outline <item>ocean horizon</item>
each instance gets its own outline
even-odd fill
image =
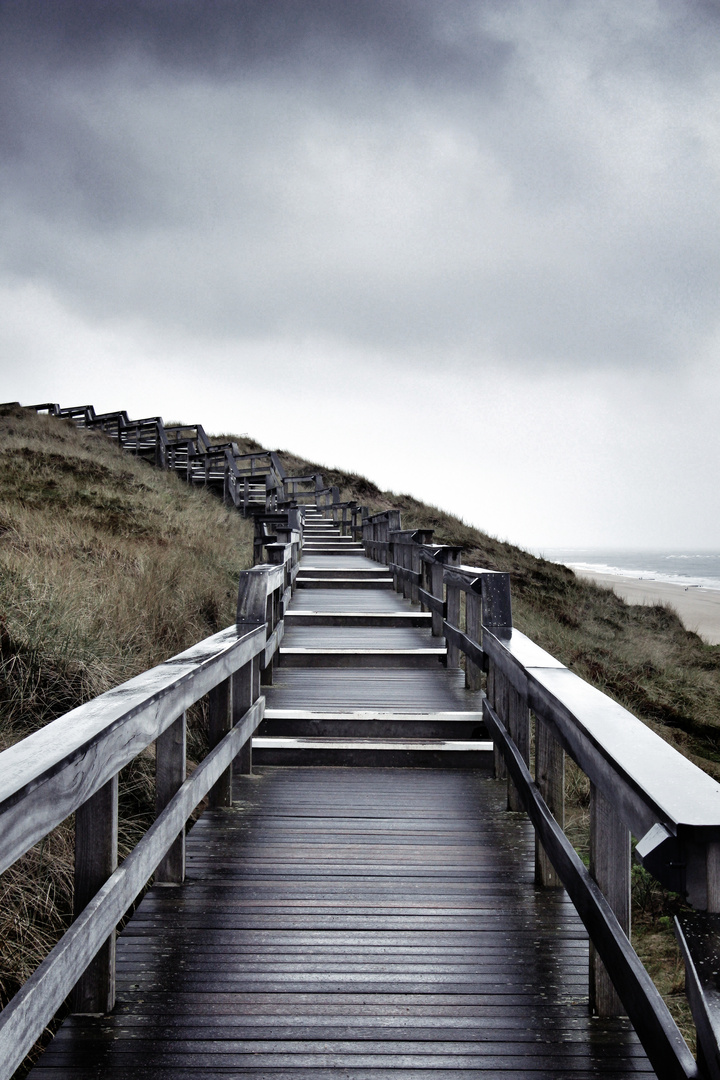
[[[544,548],[533,552],[550,561],[565,564],[580,573],[584,571],[645,580],[651,580],[693,588],[720,590],[720,550],[687,550],[672,548],[657,550],[578,548]]]

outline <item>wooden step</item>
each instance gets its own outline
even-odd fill
[[[488,733],[480,712],[401,713],[381,710],[357,710],[326,712],[312,710],[268,709],[256,735],[278,737],[317,737],[341,739],[356,738],[391,739],[433,739],[488,742]]]
[[[318,547],[326,546],[330,547],[335,551],[357,550],[364,551],[364,546],[360,543],[349,538],[345,538],[340,536],[333,536],[329,537],[313,537],[305,538],[303,546],[303,550],[308,549],[315,551]]]
[[[393,589],[393,577],[378,577],[367,579],[352,577],[335,578],[324,576],[305,577],[298,574],[295,583],[296,587],[305,589],[309,588],[326,589],[330,588],[337,589]]]
[[[253,762],[257,765],[315,765],[359,767],[407,767],[465,769],[488,768],[492,759],[492,743],[486,741],[429,739],[340,739],[302,738],[255,736],[253,740]]]
[[[332,566],[313,565],[304,559],[300,567],[300,574],[305,578],[315,576],[331,579],[338,579],[351,578],[355,580],[374,580],[381,576],[390,578],[390,574],[385,574],[380,568],[356,567],[348,565]]]
[[[384,668],[435,668],[447,660],[447,651],[446,647],[407,649],[378,649],[281,647],[279,651],[280,663],[287,667],[325,667]]]
[[[373,612],[344,611],[340,610],[334,611],[288,611],[285,615],[285,623],[287,628],[295,626],[330,626],[385,627],[395,628],[406,627],[431,627],[431,613],[417,611]]]
[[[334,547],[327,543],[315,545],[303,545],[303,555],[310,558],[316,555],[325,556],[332,556],[339,555],[351,557],[364,557],[365,553],[363,547],[344,547],[340,546]]]

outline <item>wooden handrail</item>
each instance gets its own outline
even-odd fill
[[[629,941],[604,893],[582,862],[547,806],[531,776],[527,764],[498,715],[485,698],[483,714],[494,737],[500,744],[513,782],[523,796],[525,808],[571,899],[621,995],[623,1004],[644,1046],[659,1080],[695,1080],[699,1075],[696,1063],[670,1012]]]
[[[62,716],[0,754],[0,873],[75,811],[75,919],[66,933],[0,1015],[0,1080],[8,1080],[71,990],[75,1012],[102,1013],[114,1007],[114,928],[154,873],[159,881],[176,884],[184,879],[184,824],[208,793],[212,805],[229,805],[232,798],[232,766],[237,758],[242,771],[251,771],[251,738],[265,714],[261,683],[271,683],[276,654],[283,636],[285,609],[299,561],[300,533],[290,528],[288,544],[273,544],[272,562],[240,574],[236,624]],[[123,767],[154,741],[156,745],[156,820],[118,869],[117,862],[117,824],[118,774]],[[211,750],[187,780],[185,776],[186,709],[208,695]]]
[[[131,420],[125,411],[96,414],[91,404],[62,408],[52,402],[30,406],[33,410],[71,420],[80,426],[102,431],[126,450],[144,458],[159,467],[183,473],[188,483],[221,489],[224,503],[235,507],[247,516],[260,507],[266,511],[276,510],[279,503],[288,502],[284,485],[288,479],[277,451],[262,450],[240,453],[235,442],[212,443],[201,424],[165,426],[160,416]],[[325,488],[320,474],[313,476],[314,489]],[[259,491],[255,484],[263,485]]]
[[[584,681],[512,626],[509,574],[460,564],[460,548],[432,544],[432,533],[401,529],[399,512],[362,516],[362,537],[367,554],[390,565],[396,587],[432,612],[433,635],[447,638],[448,666],[457,666],[464,655],[466,684],[476,690],[487,679],[482,713],[495,741],[495,775],[508,781],[508,809],[527,810],[536,828],[536,883],[541,886],[566,886],[591,936],[590,1000],[601,1016],[628,1012],[658,1076],[672,1078],[698,1077],[698,1069],[682,1037],[629,941],[630,835],[636,835],[638,860],[664,884],[682,893],[699,910],[720,908],[720,786],[620,705]],[[565,751],[591,780],[591,864],[589,873],[563,834]],[[719,1062],[720,1003],[716,1006],[716,1032],[708,1021],[708,1003],[696,989],[694,1007],[703,1028],[704,1054]],[[534,722],[535,780],[528,773]],[[701,985],[689,969],[688,986]],[[720,926],[715,941],[720,953]]]

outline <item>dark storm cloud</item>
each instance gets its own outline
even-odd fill
[[[239,65],[245,69],[288,63],[306,65],[341,63],[354,56],[400,76],[415,75],[425,82],[435,76],[455,82],[477,75],[479,61],[485,78],[492,76],[511,47],[481,30],[474,5],[466,0],[446,0],[441,7],[432,0],[190,0],[112,0],[102,3],[73,0],[38,0],[29,5],[23,0],[3,4],[1,15],[5,38],[53,63],[83,66],[105,62],[120,50],[143,50],[165,65],[184,71],[200,70],[218,75],[236,73]]]
[[[2,96],[2,265],[10,282],[33,281],[89,320],[123,318],[217,339],[324,336],[374,350],[457,358],[467,365],[484,356],[524,363],[676,365],[714,333],[720,274],[717,6],[697,3],[472,2],[468,0],[324,0],[109,2],[33,1],[1,4]]]

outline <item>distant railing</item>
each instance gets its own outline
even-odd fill
[[[484,683],[483,716],[494,742],[495,775],[508,784],[508,810],[526,810],[536,829],[536,884],[543,887],[565,886],[591,939],[590,1000],[597,1015],[629,1015],[659,1078],[720,1077],[720,967],[720,918],[702,913],[720,911],[720,785],[629,712],[560,663],[512,626],[509,574],[460,565],[460,548],[434,544],[429,530],[402,530],[398,510],[363,517],[362,538],[367,555],[389,566],[396,589],[432,613],[432,634],[447,639],[449,667],[465,666],[466,686],[478,690]],[[698,913],[686,916],[678,933],[686,957],[688,993],[698,1034],[700,1072],[672,1016],[629,941],[631,836],[637,837],[636,857],[663,885],[682,894]],[[591,780],[589,871],[564,835],[564,756],[567,752]]]
[[[0,754],[0,873],[73,813],[75,817],[74,921],[64,936],[0,1014],[0,1078],[8,1080],[69,994],[76,1013],[104,1013],[113,1008],[115,991],[115,928],[152,876],[162,884],[179,884],[185,876],[185,823],[208,793],[211,807],[231,805],[233,762],[242,773],[251,771],[251,737],[263,718],[265,698],[260,694],[261,683],[270,684],[284,625],[283,617],[298,567],[301,533],[287,527],[288,542],[270,545],[271,562],[240,574],[236,624],[62,716]],[[117,864],[118,808],[118,775],[121,769],[154,741],[156,756],[156,820],[119,868]],[[209,703],[210,752],[186,779],[186,709],[207,696]]]
[[[126,411],[97,414],[91,405],[62,408],[53,402],[30,406],[34,411],[69,419],[80,427],[101,431],[120,445],[125,450],[161,468],[176,472],[190,484],[215,490],[227,505],[233,505],[247,516],[259,512],[272,512],[285,502],[285,472],[276,452],[263,450],[242,454],[235,442],[212,443],[201,424],[165,426],[161,417],[150,417],[131,421]]]

